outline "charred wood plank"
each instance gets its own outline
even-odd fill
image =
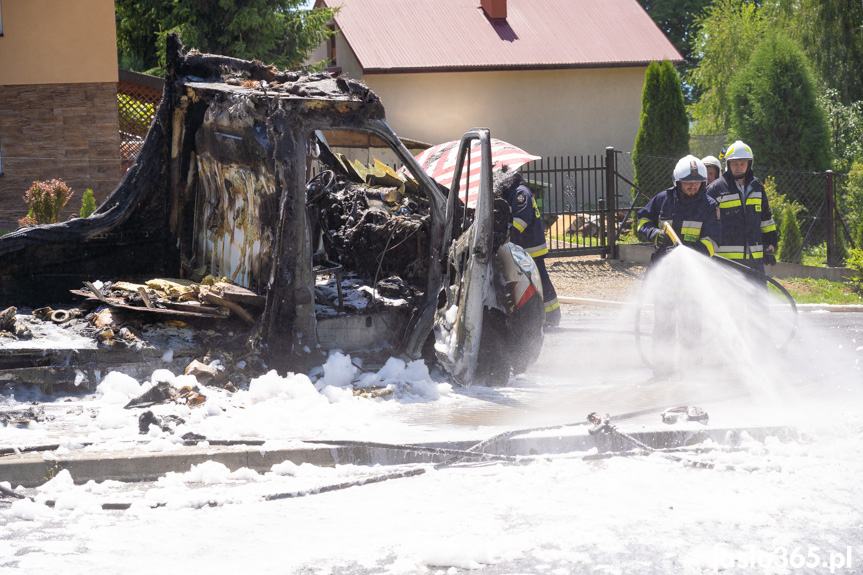
[[[147,308],[153,309],[155,306],[151,300],[147,291],[145,287],[141,286],[142,287],[138,287],[137,291],[141,297],[142,300]]]
[[[234,313],[250,325],[254,325],[256,321],[254,317],[240,305],[234,302],[228,300],[223,297],[211,292],[207,290],[208,291],[202,291],[202,297],[207,301],[229,310]]]
[[[210,289],[210,293],[215,293],[226,300],[240,304],[263,308],[266,303],[266,297],[258,294],[246,288],[239,286],[222,282],[216,282]]]
[[[191,317],[222,319],[227,317],[227,315],[211,308],[203,312],[203,308],[196,310],[182,309],[150,308],[125,304],[122,299],[103,296],[103,300],[97,300],[113,308],[118,308],[131,311],[164,316]],[[88,292],[81,290],[69,290],[74,294],[84,297],[90,300],[97,299]],[[183,305],[181,304],[171,304],[174,305]]]
[[[95,287],[92,283],[88,281],[83,281],[84,285],[88,288],[89,292],[98,300],[103,303],[108,304],[107,298],[103,295],[99,289]]]

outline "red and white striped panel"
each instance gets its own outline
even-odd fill
[[[430,148],[417,155],[416,159],[425,172],[443,186],[451,188],[458,153],[459,141],[450,141]],[[492,138],[491,142],[492,160],[493,167],[508,165],[516,168],[528,162],[539,159],[539,156],[532,155],[519,148],[501,140]],[[467,205],[473,208],[479,189],[479,177],[481,170],[480,140],[474,140],[471,145],[470,162],[470,169],[462,171],[459,188],[462,198],[469,177],[470,181],[467,191]]]

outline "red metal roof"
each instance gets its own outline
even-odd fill
[[[651,61],[663,60],[682,61],[681,56],[636,0],[507,0],[507,19],[489,19],[477,0],[318,0],[319,4],[342,7],[335,17],[337,25],[354,52],[365,73],[531,68],[564,68],[645,65]]]

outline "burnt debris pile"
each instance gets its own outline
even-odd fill
[[[153,279],[141,284],[120,281],[103,283],[85,283],[86,290],[71,290],[77,295],[84,297],[92,305],[104,304],[106,308],[122,309],[151,314],[160,320],[197,318],[218,319],[235,316],[249,324],[254,324],[266,298],[246,289],[232,284],[225,278],[218,279],[208,275],[199,283],[182,279]]]

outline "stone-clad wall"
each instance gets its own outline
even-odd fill
[[[27,206],[22,197],[33,181],[57,178],[65,180],[75,193],[60,218],[65,219],[79,211],[82,194],[88,188],[93,190],[98,204],[105,200],[122,178],[116,83],[101,83],[25,85],[0,86],[0,158],[3,174],[0,178],[0,234],[16,229],[18,219],[26,215]]]

